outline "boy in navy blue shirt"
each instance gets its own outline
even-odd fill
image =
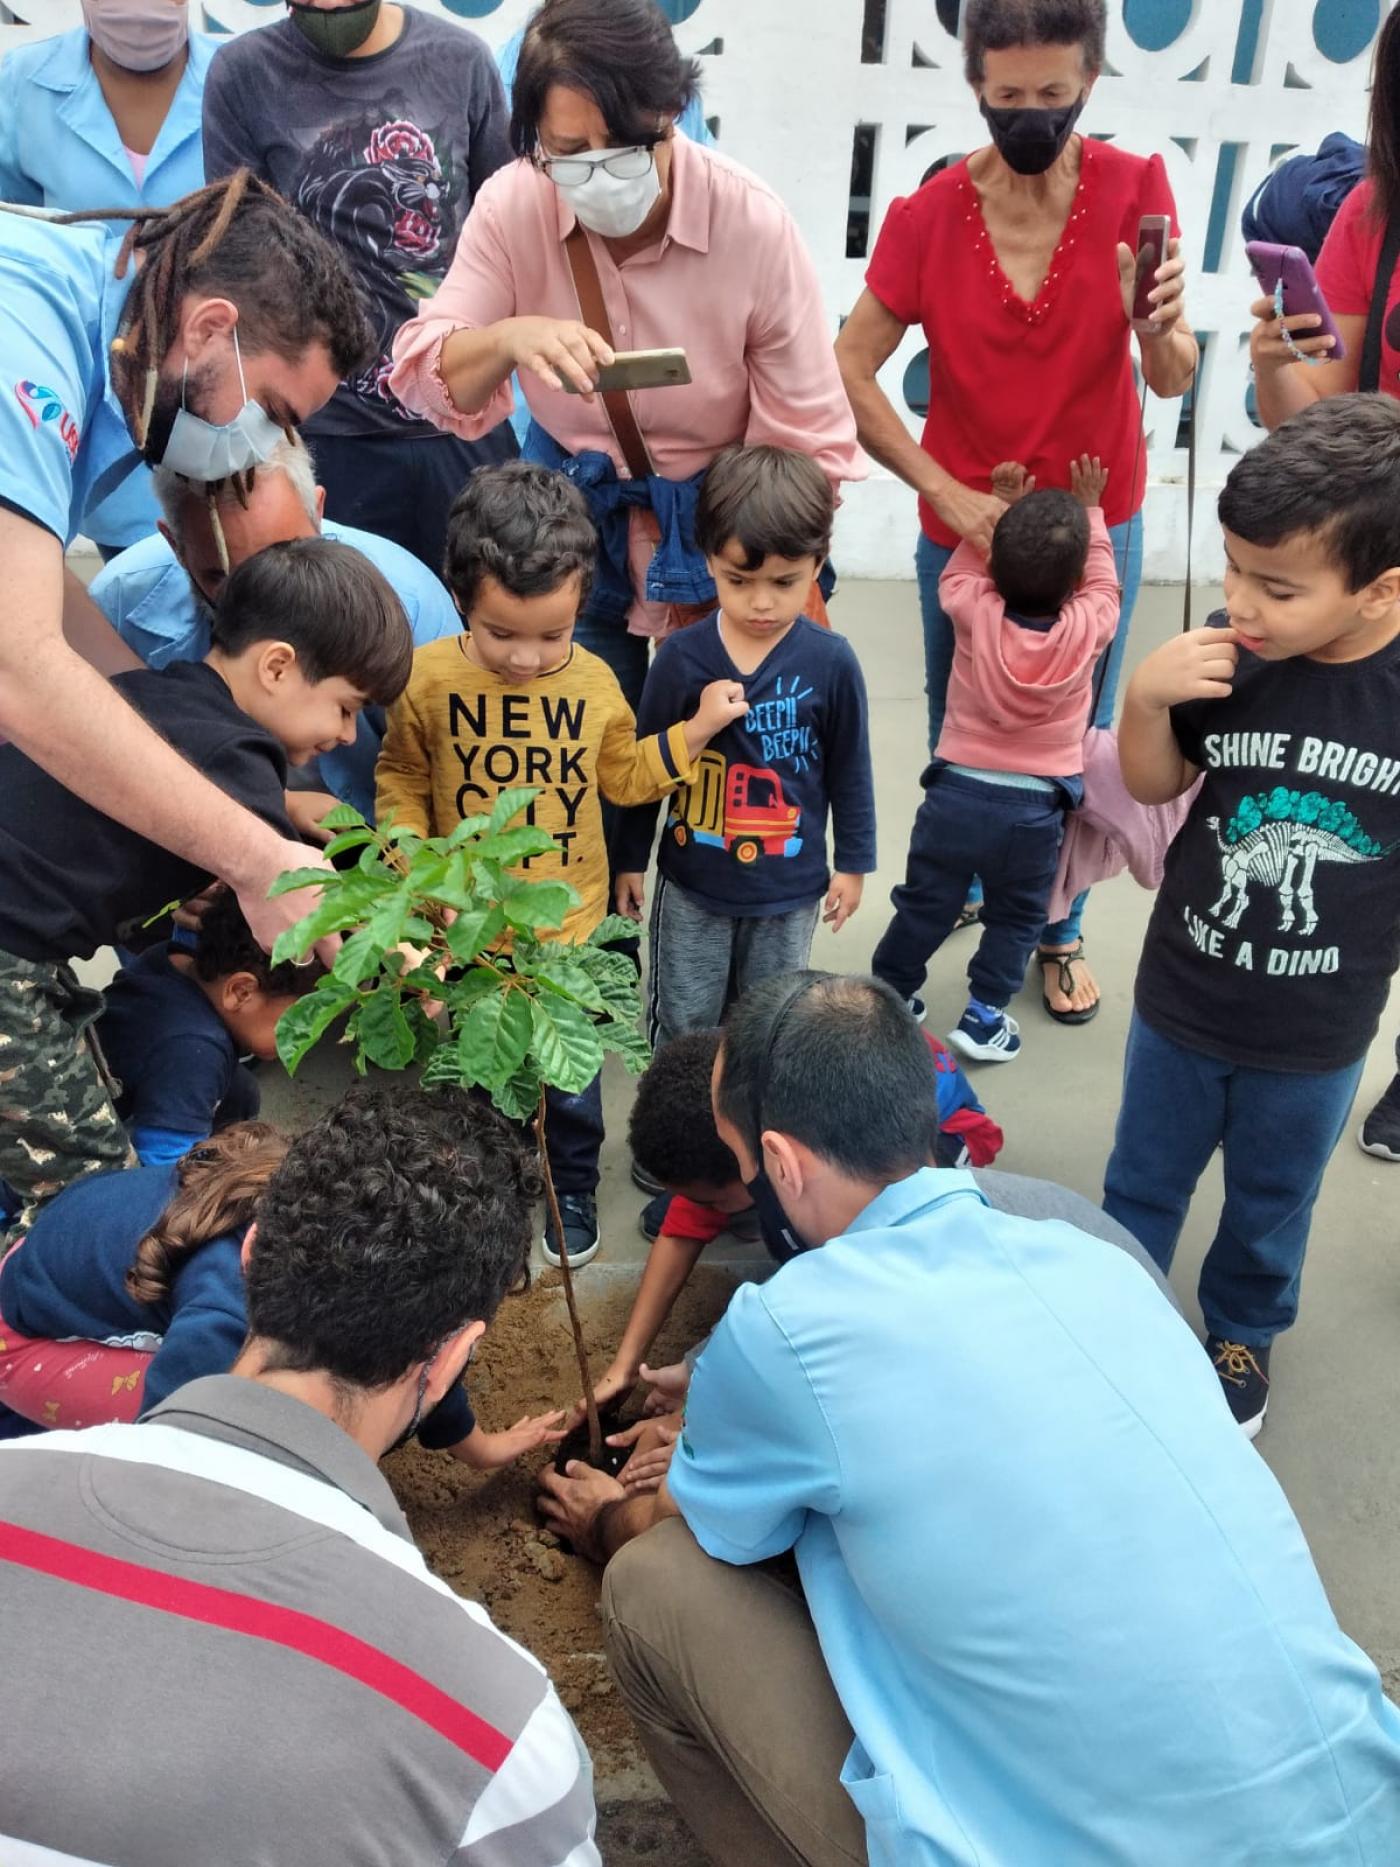
[[[232,890],[218,890],[201,921],[193,957],[160,942],[131,961],[108,986],[96,1034],[117,1086],[116,1108],[143,1165],[171,1162],[218,1128],[257,1116],[261,1104],[257,1079],[238,1060],[246,1054],[265,1061],[275,1057],[277,1020],[314,980],[314,971],[288,962],[274,967],[251,933]]]
[[[803,617],[802,606],[828,550],[833,516],[831,486],[817,464],[802,454],[770,446],[735,446],[722,451],[708,472],[696,512],[696,538],[718,587],[719,611],[665,640],[652,663],[638,712],[641,736],[692,712],[704,687],[718,678],[743,682],[748,714],[719,732],[699,759],[700,776],[672,799],[661,838],[649,933],[649,1036],[657,1048],[684,1032],[715,1027],[732,999],[763,978],[807,966],[819,908],[836,932],[860,904],[864,876],[876,866],[874,801],[865,686],[857,658],[846,640]],[[647,806],[624,812],[614,839],[617,910],[640,921],[657,807]],[[827,867],[827,815],[833,824],[835,873]]]

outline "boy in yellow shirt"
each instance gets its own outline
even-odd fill
[[[376,772],[376,813],[424,835],[447,835],[461,818],[487,811],[499,791],[523,785],[538,787],[530,820],[555,837],[555,850],[521,865],[531,880],[560,879],[574,886],[580,899],[555,937],[582,942],[608,913],[609,875],[600,799],[623,806],[652,802],[695,776],[695,762],[715,734],[746,711],[743,687],[721,679],[703,689],[694,716],[639,743],[633,714],[606,662],[572,642],[574,623],[589,590],[597,539],[583,496],[563,474],[521,460],[477,471],[458,497],[450,514],[444,574],[467,630],[416,651],[408,687],[391,709]],[[550,1163],[563,1218],[563,1240],[547,1231],[543,1254],[554,1264],[566,1249],[573,1268],[589,1261],[599,1249],[595,1196],[603,1128],[600,1082],[578,1095],[550,1093],[547,1125]]]

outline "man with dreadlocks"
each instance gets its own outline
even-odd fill
[[[63,786],[131,832],[234,887],[254,932],[265,946],[312,905],[305,893],[267,900],[275,875],[307,861],[307,850],[205,778],[103,677],[140,666],[64,564],[64,550],[88,513],[140,461],[168,465],[204,489],[236,476],[245,491],[278,440],[322,404],[369,349],[370,335],[351,280],[337,251],[271,190],[243,172],[160,210],[135,212],[114,263],[102,215],[60,223],[0,210],[0,731]],[[0,1102],[4,1101],[6,1037],[45,1019],[81,1074],[86,1055],[82,989],[71,979],[46,989],[0,977]]]

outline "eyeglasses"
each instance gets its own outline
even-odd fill
[[[550,156],[540,146],[536,156],[536,164],[558,187],[571,188],[585,185],[600,168],[613,177],[624,180],[639,179],[652,165],[654,144],[648,143],[609,153],[595,158]]]

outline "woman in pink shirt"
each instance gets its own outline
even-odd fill
[[[713,583],[686,544],[697,480],[721,448],[733,442],[770,443],[812,455],[835,484],[865,472],[810,257],[784,204],[750,172],[677,133],[674,120],[696,93],[698,65],[682,56],[654,0],[547,0],[526,30],[515,81],[511,141],[520,159],[496,173],[478,195],[442,288],[398,334],[391,388],[408,406],[455,434],[476,438],[512,411],[511,371],[516,371],[533,419],[525,456],[565,467],[588,493],[601,534],[598,580],[576,638],[610,662],[634,707],[645,675],[648,639],[673,626],[677,604],[714,607]],[[593,382],[618,349],[685,348],[692,379],[688,386],[636,391],[628,399],[651,474],[635,473]],[[583,319],[568,244],[572,236],[595,271],[612,339]]]

